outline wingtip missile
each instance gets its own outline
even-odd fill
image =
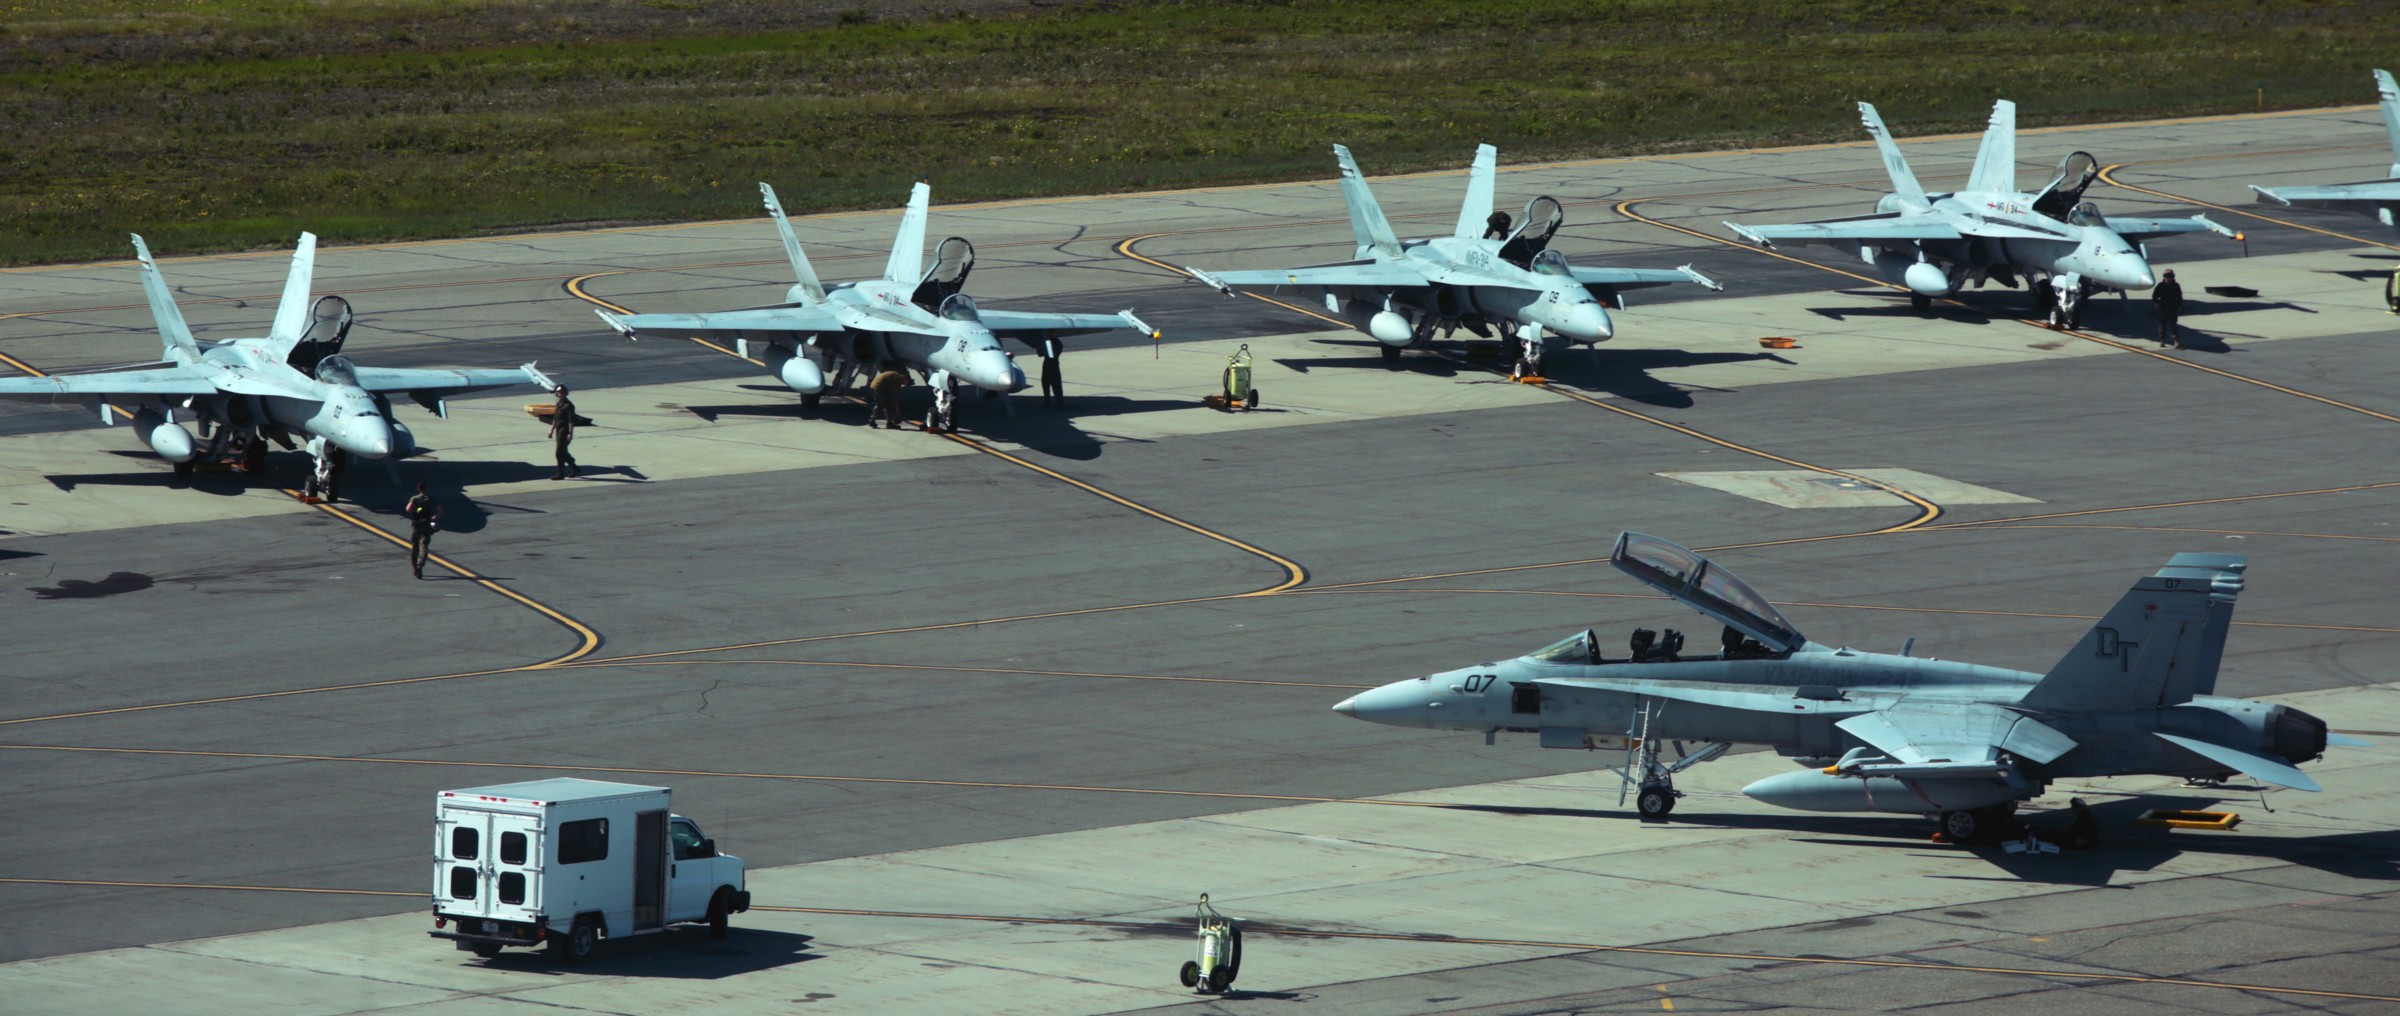
[[[1134,311],[1129,309],[1119,311],[1117,315],[1131,327],[1154,340],[1161,338],[1161,333],[1149,326],[1135,315]]]
[[[532,383],[545,390],[551,390],[558,387],[558,383],[537,368],[537,362],[523,363],[519,368]],[[446,409],[436,410],[437,414],[446,418]]]
[[[2210,220],[2204,215],[2195,215],[2191,218],[2211,231],[2227,237],[2238,240],[2244,239],[2243,234]]]
[[[1203,270],[1187,266],[1183,270],[1196,280],[1228,297],[1236,295],[1232,287]]]
[[[614,331],[631,341],[639,341],[636,331],[624,317],[614,314],[607,310],[594,307],[594,313],[600,318]]]
[[[2248,185],[2256,193],[2261,203],[2271,202],[2288,207],[2292,202],[2274,192],[2273,190],[2255,185]]]
[[[1722,292],[1723,288],[1721,284],[1695,270],[1691,265],[1687,264],[1677,268],[1693,282],[1713,291]]]
[[[1769,238],[1751,229],[1730,221],[1723,221],[1724,225],[1742,239],[1763,248],[1771,248],[1775,246]]]

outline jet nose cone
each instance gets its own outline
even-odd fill
[[[1577,327],[1572,333],[1576,338],[1589,342],[1605,341],[1613,337],[1613,324],[1605,309],[1596,303],[1577,306],[1573,313],[1573,324]]]
[[[374,459],[387,457],[391,452],[393,443],[390,427],[378,418],[370,420],[357,421],[344,431],[343,440],[337,442],[351,453],[362,457]]]
[[[1332,710],[1343,715],[1356,717],[1357,713],[1357,696],[1354,695],[1333,706]]]

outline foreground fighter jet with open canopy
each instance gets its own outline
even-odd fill
[[[2385,180],[2346,184],[2268,188],[2252,185],[2258,203],[2356,211],[2373,215],[2386,226],[2395,226],[2394,209],[2400,209],[2400,86],[2387,70],[2373,70],[2379,93],[2379,110],[2393,149],[2394,161]]]
[[[752,309],[705,313],[596,314],[628,340],[642,334],[726,334],[737,337],[739,353],[747,358],[752,340],[766,343],[762,358],[770,372],[802,397],[803,407],[817,407],[824,392],[845,390],[861,371],[871,373],[880,362],[897,361],[923,373],[934,386],[952,392],[961,381],[994,397],[1026,388],[1025,375],[1001,348],[1002,337],[1037,347],[1043,338],[1129,328],[1155,338],[1156,333],[1128,310],[1112,315],[984,310],[962,291],[975,258],[967,240],[952,236],[939,244],[930,270],[923,264],[930,189],[925,183],[915,184],[882,277],[827,287],[818,280],[772,188],[761,182],[760,189],[795,276],[784,303]]]
[[[1333,707],[1344,715],[1389,725],[1461,730],[1538,732],[1543,747],[1626,750],[1624,776],[1644,816],[1663,816],[1675,807],[1674,775],[1740,744],[1765,745],[1807,767],[1753,782],[1743,792],[1770,805],[1810,811],[1916,813],[1938,816],[1945,834],[1961,843],[2006,833],[2014,808],[2058,779],[2144,774],[2222,780],[2237,772],[2273,785],[2314,792],[2320,787],[2295,765],[2321,756],[2327,746],[2364,743],[2328,731],[2324,721],[2292,707],[2213,695],[2221,652],[2246,565],[2239,556],[2185,552],[2140,581],[2045,675],[1812,643],[1751,587],[1697,554],[1662,539],[1626,531],[1615,542],[1612,565],[1726,626],[1717,652],[1684,655],[1673,632],[1663,641],[1637,630],[1630,658],[1608,659],[1588,630],[1526,656],[1389,684],[1354,696]]]
[[[1194,278],[1231,297],[1237,287],[1297,290],[1323,302],[1329,314],[1376,339],[1386,360],[1397,360],[1405,348],[1426,346],[1437,328],[1446,336],[1459,327],[1488,339],[1497,328],[1537,351],[1552,339],[1589,346],[1614,336],[1608,306],[1623,308],[1622,291],[1683,283],[1723,288],[1688,266],[1667,270],[1572,265],[1548,244],[1563,223],[1563,210],[1555,198],[1533,198],[1512,230],[1507,214],[1494,211],[1496,148],[1479,145],[1455,231],[1449,236],[1403,242],[1398,239],[1348,150],[1336,145],[1343,191],[1357,244],[1353,260],[1296,269],[1210,272],[1185,268]]]
[[[198,459],[237,455],[254,474],[263,467],[267,438],[292,449],[296,435],[320,463],[336,449],[361,458],[395,460],[416,450],[410,430],[392,416],[389,394],[403,393],[437,415],[447,417],[446,396],[521,384],[552,385],[530,362],[515,369],[468,370],[375,368],[357,365],[338,352],[349,325],[349,305],[336,296],[310,301],[317,237],[302,233],[268,336],[201,343],[187,326],[142,237],[132,236],[148,301],[163,342],[164,367],[0,380],[0,397],[46,401],[80,400],[111,426],[121,410],[129,410],[136,434],[187,476]],[[185,413],[200,420],[205,450],[175,419]]]
[[[1789,243],[1851,248],[1888,280],[1906,289],[1916,309],[1928,309],[1931,300],[1992,279],[2009,286],[2060,287],[2077,298],[2096,290],[2148,290],[2157,280],[2140,243],[2163,236],[2204,231],[2239,239],[2239,234],[2198,215],[2177,219],[2107,217],[2081,196],[2098,175],[2097,163],[2087,152],[2070,153],[2047,185],[2030,195],[2016,189],[2015,103],[1997,101],[1966,187],[1955,193],[1928,193],[1921,187],[1872,103],[1858,103],[1864,125],[1878,147],[1893,187],[1870,215],[1802,224],[1746,226],[1729,221],[1724,224],[1741,239],[1767,248]]]

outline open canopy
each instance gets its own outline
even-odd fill
[[[1740,579],[1680,545],[1652,536],[1628,531],[1621,533],[1611,554],[1611,564],[1648,585],[1733,628],[1777,652],[1790,652],[1805,644],[1806,640],[1768,601]]]

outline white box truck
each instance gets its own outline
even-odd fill
[[[512,946],[545,948],[551,957],[575,964],[589,957],[600,939],[659,932],[674,924],[707,922],[713,938],[726,935],[730,915],[750,908],[742,859],[721,853],[693,820],[670,812],[670,789],[568,778],[442,791],[436,801],[432,934],[487,959]]]

